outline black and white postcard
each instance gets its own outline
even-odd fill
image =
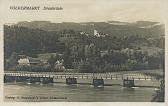
[[[138,102],[142,105],[159,105],[166,106],[166,63],[166,24],[166,0],[1,0],[1,15],[1,30],[1,68],[2,88],[1,95],[3,103],[28,103],[35,104],[37,101],[39,106],[42,103],[58,104],[65,103],[65,105],[77,102],[78,105],[90,105],[95,105],[101,102],[110,105],[120,105],[120,103],[124,106],[130,104],[138,106]]]

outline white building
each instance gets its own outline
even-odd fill
[[[28,65],[26,66],[35,65],[39,65],[43,62],[39,61],[41,60],[37,58],[27,57],[23,57],[25,58],[21,58],[18,60],[18,64],[21,65]]]
[[[99,37],[101,36],[104,37],[106,36],[103,34],[98,33],[98,31],[96,30],[94,30],[94,36]]]

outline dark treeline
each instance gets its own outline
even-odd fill
[[[64,65],[66,69],[77,69],[81,72],[101,72],[133,70],[154,69],[159,68],[162,62],[164,64],[164,36],[152,37],[148,37],[140,35],[128,35],[130,36],[125,35],[124,37],[112,36],[108,35],[104,37],[98,37],[91,35],[86,34],[79,31],[70,30],[54,31],[46,31],[38,29],[31,29],[23,27],[12,26],[8,26],[4,25],[4,40],[5,68],[8,69],[16,66],[18,58],[17,55],[23,54],[27,55],[31,57],[37,57],[37,54],[42,53],[60,53],[64,55],[59,59],[52,56],[49,60],[50,65],[54,64],[58,60],[64,59]],[[160,49],[158,52],[151,54],[148,53],[148,51],[144,51],[141,47],[142,46],[156,48]]]

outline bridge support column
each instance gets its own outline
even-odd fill
[[[77,79],[75,78],[66,78],[66,84],[70,85],[71,84],[77,84]]]
[[[104,87],[104,80],[102,79],[93,79],[93,83],[92,83],[94,87]]]
[[[33,83],[40,82],[40,77],[30,77],[29,80],[30,83]]]
[[[16,77],[14,76],[12,76],[4,75],[4,83],[8,82],[12,82],[16,81]]]
[[[134,87],[135,86],[134,83],[134,79],[130,79],[126,78],[128,79],[123,79],[123,87]]]
[[[27,77],[23,76],[16,76],[16,80],[15,78],[16,82],[22,82],[27,81]]]
[[[52,83],[53,83],[53,78],[47,77],[44,77],[40,78],[41,83],[45,84]]]

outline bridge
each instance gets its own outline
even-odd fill
[[[141,73],[121,73],[117,72],[109,73],[76,73],[58,72],[35,72],[17,71],[5,71],[4,74],[4,82],[11,82],[13,81],[18,82],[22,82],[27,81],[31,83],[41,82],[44,83],[57,83],[76,84],[91,84],[95,86],[100,85],[102,86],[107,85],[117,85],[115,84],[126,86],[131,86],[129,87],[136,86],[159,86],[159,80],[157,77],[148,75]]]

